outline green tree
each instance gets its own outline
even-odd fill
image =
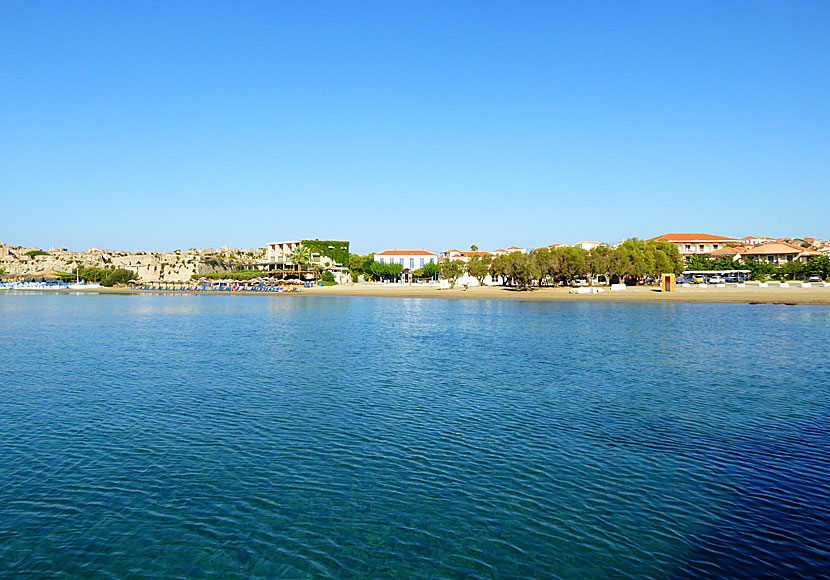
[[[398,263],[389,263],[389,264],[377,262],[373,262],[371,266],[371,270],[373,277],[380,280],[385,279],[396,279],[403,272],[403,266]]]
[[[824,255],[822,256],[815,256],[810,258],[807,262],[805,268],[805,272],[810,275],[817,275],[826,280],[830,279],[830,257]]]
[[[744,265],[744,269],[750,270],[750,279],[762,281],[774,276],[777,272],[777,269],[775,265],[764,260],[750,260]]]
[[[456,281],[464,272],[464,266],[462,262],[450,260],[448,259],[440,264],[440,274],[441,278],[447,280],[450,284],[451,288],[454,288]]]
[[[355,280],[356,280],[356,277],[364,273],[364,265],[366,261],[367,256],[363,256],[355,254],[350,254],[349,259],[349,270]]]
[[[480,285],[483,284],[483,280],[490,272],[490,267],[491,257],[484,255],[473,255],[470,259],[467,265],[467,272],[473,277],[477,279]]]
[[[40,250],[32,250],[25,253],[26,256],[33,257],[45,255],[48,256],[49,252],[44,251]]]
[[[554,257],[557,263],[557,276],[569,283],[579,277],[587,275],[588,271],[588,252],[580,247],[560,247],[553,251]]]
[[[611,272],[621,277],[632,276],[638,280],[647,276],[653,277],[665,273],[671,273],[680,274],[684,268],[684,263],[676,246],[663,240],[657,241],[643,241],[636,238],[631,238],[622,243],[618,248],[613,251],[610,257]],[[708,269],[709,262],[707,258],[697,258],[693,266],[685,265],[689,269]]]
[[[106,275],[103,278],[101,282],[102,286],[110,287],[116,284],[126,284],[137,279],[136,273],[130,270],[121,268],[110,270],[108,270]]]
[[[646,242],[646,247],[655,255],[654,264],[655,271],[649,275],[660,275],[664,273],[673,273],[676,275],[680,275],[684,269],[685,263],[676,245],[664,240]],[[728,260],[732,258],[723,257]],[[725,268],[729,270],[735,268]]]
[[[796,261],[792,261],[784,264],[778,268],[779,276],[782,278],[794,279],[803,277],[806,272],[806,265],[804,262]]]
[[[474,244],[470,246],[471,251],[473,252],[477,252],[478,250],[478,246]]]
[[[427,262],[422,269],[422,276],[434,278],[439,275],[440,271],[440,267],[437,263],[433,262]]]
[[[503,285],[509,285],[509,258],[507,254],[501,254],[494,257],[491,263],[491,275],[495,281],[496,278],[501,278]]]
[[[398,263],[392,264],[387,264],[387,275],[394,280],[398,278],[402,273],[404,268],[402,264]]]
[[[546,280],[551,279],[555,280],[558,270],[558,260],[556,255],[547,247],[541,247],[531,252],[530,256],[534,263],[538,275],[537,282],[539,286],[542,286]]]
[[[509,261],[509,269],[510,277],[514,280],[518,287],[524,290],[529,290],[532,284],[540,279],[540,270],[534,258],[529,254],[521,252],[514,252],[508,255]]]
[[[592,249],[588,252],[587,265],[588,274],[593,278],[603,277],[606,284],[610,284],[611,258],[612,250],[605,246],[599,246]]]
[[[302,270],[306,270],[311,261],[311,256],[309,248],[301,245],[294,250],[290,256],[291,262],[297,265],[298,271]]]
[[[371,253],[364,257],[363,264],[361,269],[363,274],[367,280],[374,279],[374,275],[372,271],[372,266],[375,262],[374,253]]]

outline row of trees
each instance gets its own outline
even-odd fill
[[[103,286],[110,287],[116,284],[126,284],[138,279],[137,274],[131,270],[120,268],[106,268],[84,267],[79,269],[77,273],[69,273],[59,272],[58,274],[63,282],[72,282],[76,280],[76,277],[87,282],[92,282],[99,283]]]
[[[349,268],[352,279],[356,282],[359,276],[363,276],[367,281],[376,280],[395,280],[403,273],[404,267],[400,264],[381,263],[374,260],[374,253],[366,255],[362,255],[352,254],[350,257]],[[416,278],[432,278],[438,276],[439,272],[439,268],[438,264],[430,263],[426,263],[423,268],[412,271],[411,275]]]
[[[750,278],[760,280],[772,277],[784,279],[801,277],[816,274],[825,279],[830,278],[830,260],[827,256],[815,257],[806,262],[791,262],[779,267],[767,262],[753,261],[739,265],[729,257],[714,259],[704,255],[691,256],[686,263],[675,245],[666,241],[646,241],[632,238],[613,248],[601,246],[588,251],[578,247],[540,248],[529,253],[517,252],[492,257],[485,255],[473,255],[467,263],[447,260],[440,264],[428,264],[412,273],[414,277],[433,277],[437,275],[454,285],[461,276],[467,274],[482,283],[487,276],[501,280],[503,284],[525,288],[535,285],[569,284],[578,279],[584,278],[608,284],[615,280],[637,283],[667,273],[679,275],[685,270],[723,270],[746,269],[751,271]],[[354,281],[362,274],[367,280],[396,279],[403,271],[401,264],[382,264],[374,260],[374,254],[362,256],[352,254],[349,266]]]
[[[494,257],[475,255],[468,262],[446,261],[441,264],[441,276],[453,285],[465,272],[481,283],[488,275],[495,279],[501,279],[503,284],[526,288],[535,285],[570,283],[579,278],[604,279],[605,283],[610,283],[614,278],[636,281],[666,273],[680,274],[684,268],[683,260],[676,246],[666,241],[644,241],[632,238],[613,249],[601,246],[588,251],[578,247],[540,248],[529,253],[515,252]]]
[[[780,266],[766,261],[750,260],[745,263],[739,264],[730,257],[711,258],[707,255],[696,255],[688,257],[686,270],[730,270],[741,269],[750,270],[750,279],[755,280],[778,279],[783,280],[804,278],[811,275],[818,275],[824,279],[830,279],[830,256],[815,256],[806,261],[798,261],[788,262]]]

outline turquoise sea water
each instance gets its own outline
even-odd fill
[[[830,578],[830,308],[763,305],[653,304],[291,297],[0,294],[0,578],[658,578]]]

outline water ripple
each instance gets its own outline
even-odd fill
[[[0,577],[111,578],[802,578],[830,577],[830,440],[828,398],[830,370],[812,355],[827,350],[830,318],[823,307],[781,309],[735,305],[579,304],[257,297],[0,295],[0,396]]]

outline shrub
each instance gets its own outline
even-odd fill
[[[328,257],[336,263],[346,266],[350,265],[349,241],[323,240],[301,240],[301,245],[309,250],[310,254],[317,254]]]
[[[120,268],[108,271],[101,283],[104,287],[110,287],[116,284],[126,284],[133,280],[137,279],[136,273],[130,270]]]

